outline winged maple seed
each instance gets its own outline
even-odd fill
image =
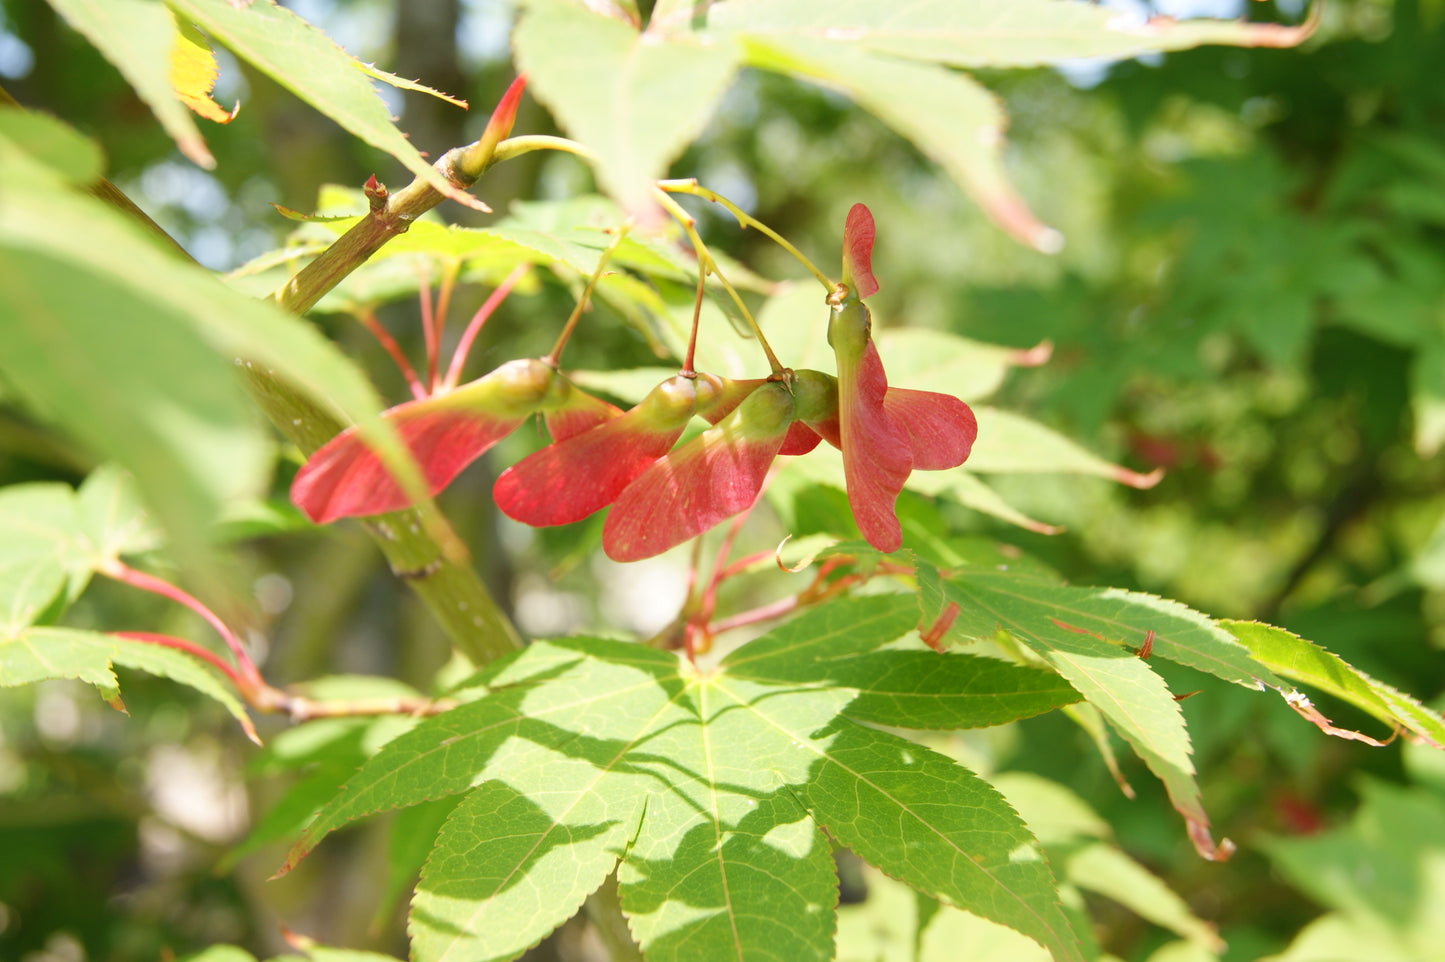
[[[848,497],[861,531],[872,546],[889,553],[902,545],[894,502],[912,470],[943,470],[963,464],[978,434],[975,417],[967,405],[952,396],[889,386],[871,332],[871,316],[863,300],[879,289],[870,269],[875,224],[867,208],[859,203],[850,211],[844,233],[843,281],[828,298],[832,311],[828,335],[837,357],[838,377],[811,370],[784,370],[767,379],[735,380],[689,370],[667,379],[627,413],[581,392],[543,360],[516,360],[457,390],[397,406],[386,413],[422,468],[430,492],[436,494],[465,467],[534,413],[544,414],[554,442],[504,471],[494,487],[495,502],[508,516],[534,527],[574,523],[612,504],[603,532],[603,548],[616,561],[634,561],[654,556],[748,509],[757,500],[776,457],[804,455],[824,439],[842,451]],[[292,499],[316,522],[396,510],[411,503],[379,458],[351,428],[320,449],[303,468],[292,487]],[[694,414],[714,425],[680,447],[674,447]]]
[[[393,424],[421,469],[430,495],[440,492],[466,467],[535,413],[542,414],[554,439],[562,440],[618,415],[617,407],[583,393],[546,363],[535,359],[519,359],[504,364],[478,380],[449,391],[395,406],[381,416]],[[292,501],[317,523],[399,510],[413,504],[379,456],[352,426],[317,450],[299,471],[291,487]]]
[[[871,255],[875,231],[872,215],[864,204],[855,204],[848,215],[844,235],[843,283],[829,300],[833,310],[827,337],[835,352],[838,374],[838,421],[812,425],[824,438],[842,450],[848,496],[857,523],[868,542],[881,551],[892,552],[901,547],[901,529],[895,513],[895,502],[912,469],[939,470],[957,467],[967,459],[977,435],[976,417],[965,403],[950,395],[889,387],[871,332],[871,315],[863,300],[879,289],[871,269]]]

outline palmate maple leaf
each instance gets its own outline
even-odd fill
[[[332,830],[366,814],[465,793],[438,837],[413,899],[410,926],[415,960],[512,959],[564,921],[616,868],[622,908],[648,959],[831,959],[837,890],[830,838],[920,890],[1033,937],[1061,961],[1083,959],[1038,843],[997,791],[962,766],[914,742],[858,722],[922,728],[987,726],[1076,701],[1076,692],[1052,673],[966,655],[880,648],[916,626],[920,609],[912,595],[855,598],[811,612],[730,654],[717,668],[703,673],[675,654],[619,642],[583,638],[539,642],[482,674],[487,695],[424,722],[381,749],[318,815],[287,859],[285,872]]]

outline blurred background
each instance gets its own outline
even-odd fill
[[[1445,682],[1445,83],[1445,0],[1331,0],[1318,33],[1300,50],[1209,48],[1138,61],[983,74],[1011,116],[1007,162],[1021,194],[1068,242],[1055,257],[1027,251],[990,225],[938,167],[845,98],[770,75],[745,72],[673,174],[696,177],[812,253],[833,251],[847,207],[866,201],[878,221],[876,314],[886,323],[938,328],[1008,346],[1054,345],[1048,365],[1014,371],[993,404],[1023,411],[1137,471],[1166,468],[1165,480],[1148,492],[1050,476],[995,479],[1013,504],[1066,532],[1036,535],[957,509],[948,522],[1025,547],[1079,584],[1109,584],[1164,594],[1219,617],[1268,620],[1316,641],[1377,678],[1438,705]],[[424,810],[348,832],[279,883],[266,883],[301,812],[272,812],[300,780],[336,785],[364,754],[375,723],[339,723],[304,743],[265,718],[269,749],[259,754],[216,706],[160,680],[124,676],[128,718],[83,689],[54,683],[0,694],[0,958],[37,962],[152,959],[230,940],[258,954],[282,951],[279,923],[331,943],[405,954],[404,913],[409,855],[446,810]],[[953,753],[982,769],[1040,773],[1068,785],[1109,822],[1121,846],[1164,878],[1229,943],[1222,959],[1445,959],[1445,755],[1400,743],[1381,749],[1323,736],[1270,698],[1159,667],[1177,692],[1207,686],[1185,704],[1205,799],[1217,830],[1241,846],[1224,865],[1198,860],[1158,786],[1137,763],[1124,766],[1140,797],[1127,800],[1077,728],[1054,716],[956,738]],[[0,84],[24,105],[56,114],[104,145],[112,179],[207,266],[226,272],[275,246],[292,227],[269,204],[311,211],[323,183],[404,182],[400,169],[222,51],[216,101],[241,108],[231,125],[204,130],[218,168],[205,173],[180,156],[114,69],[40,1],[0,0]],[[354,525],[326,531],[238,540],[232,564],[253,589],[267,678],[277,685],[338,672],[388,674],[426,691],[449,658],[445,639]],[[433,156],[476,137],[513,74],[507,46],[515,5],[487,0],[296,0],[287,4],[362,59],[471,101],[470,113],[418,95],[383,92],[414,142]],[[487,497],[490,475],[513,457],[507,448],[447,491],[441,502],[526,632],[658,630],[683,595],[681,573],[666,567],[639,600],[640,569],[596,562],[597,526],[533,534],[497,522]],[[80,479],[92,466],[81,449],[0,405],[0,483]],[[516,198],[562,198],[593,189],[587,169],[568,156],[533,153],[488,174],[482,195],[500,213]],[[79,623],[195,627],[165,604],[97,584],[72,614]],[[1102,947],[1124,960],[1147,959],[1169,935],[1102,899],[1089,903]],[[769,278],[799,274],[779,249],[698,206],[706,240]],[[1118,14],[1299,19],[1301,3],[1130,1]],[[578,366],[657,363],[625,324],[583,326]],[[477,352],[496,361],[544,349],[552,335],[504,305]],[[405,390],[363,330],[342,316],[317,321],[368,363],[391,400]],[[408,350],[418,350],[415,300],[398,301],[380,315]],[[574,925],[537,952],[548,958],[587,958],[588,938]],[[550,117],[527,98],[516,132],[552,132]],[[1336,724],[1385,736],[1371,720],[1322,701]],[[487,293],[465,286],[453,299],[458,326]],[[540,293],[564,317],[572,296],[560,286]],[[278,503],[296,465],[277,471]],[[486,219],[452,207],[446,215],[479,225]],[[1341,932],[1379,950],[1362,956]]]

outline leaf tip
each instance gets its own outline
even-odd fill
[[[1190,817],[1187,821],[1189,837],[1199,855],[1208,861],[1221,862],[1228,861],[1238,848],[1233,841],[1227,838],[1221,839],[1217,844],[1213,841],[1207,822]]]
[[[205,143],[200,137],[177,140],[177,146],[186,158],[207,171],[216,169],[216,162]]]
[[[1045,339],[1031,348],[1015,350],[1010,356],[1010,362],[1016,367],[1038,367],[1046,363],[1051,359],[1054,346],[1051,340]]]
[[[1111,479],[1134,488],[1144,490],[1152,488],[1162,480],[1166,473],[1163,467],[1158,467],[1144,475],[1126,468],[1116,466],[1110,475]]]
[[[1066,241],[1063,233],[1039,220],[1019,196],[1010,188],[1004,186],[977,199],[985,212],[995,224],[1019,241],[1045,255],[1057,255],[1064,249]]]

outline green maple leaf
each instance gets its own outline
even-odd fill
[[[487,695],[425,722],[381,749],[319,814],[288,857],[287,870],[329,832],[362,815],[465,792],[442,830],[413,900],[410,926],[416,960],[510,959],[557,927],[616,867],[623,910],[647,958],[832,958],[837,894],[830,838],[928,894],[1019,930],[1063,960],[1083,959],[1037,841],[994,788],[955,762],[905,738],[859,724],[890,708],[895,726],[966,727],[1035,713],[1073,701],[1078,695],[1054,674],[963,655],[928,654],[928,667],[916,669],[917,644],[887,647],[916,626],[920,612],[912,596],[876,596],[835,603],[791,621],[703,672],[673,653],[595,638],[542,641],[484,673]],[[893,671],[879,658],[898,655]]]

